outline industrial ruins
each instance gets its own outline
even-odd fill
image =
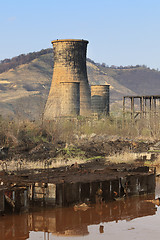
[[[155,116],[159,115],[160,97],[160,95],[144,95],[142,96],[123,96],[123,109],[124,117],[127,112],[129,112],[131,115],[132,119],[134,119],[140,116],[140,118],[145,118],[148,116],[152,117]],[[130,110],[126,109],[126,100],[129,99],[130,99]],[[136,102],[138,106],[139,104],[139,108],[138,109],[134,106],[136,106],[135,102]],[[138,100],[139,100],[138,103],[135,101]]]
[[[21,170],[15,171],[8,174],[5,172],[1,175],[0,198],[0,213],[6,211],[16,212],[23,211],[27,211],[34,206],[48,206],[57,207],[70,206],[80,202],[100,203],[114,200],[118,198],[150,193],[155,193],[155,169],[144,166],[125,165],[125,167],[118,165],[106,166],[102,160],[101,162],[84,164],[79,165],[75,163],[71,166],[58,168],[49,168],[49,167],[41,169]]]
[[[40,207],[48,205],[54,206],[68,206],[80,202],[85,202],[86,198],[92,203],[109,201],[113,200],[117,197],[122,197],[132,195],[138,195],[146,193],[155,193],[155,169],[143,166],[119,166],[119,170],[116,165],[106,166],[103,161],[97,160],[95,162],[91,162],[87,164],[83,164],[79,165],[76,163],[71,166],[66,166],[58,169],[50,167],[48,162],[47,168],[24,170],[19,170],[11,172],[7,172],[7,165],[3,165],[3,170],[0,174],[0,212],[2,213],[9,209],[12,211],[19,211],[23,209],[27,210],[35,204],[40,203]],[[102,115],[108,115],[110,110],[109,107],[109,85],[95,85],[89,86],[86,65],[86,54],[88,41],[82,40],[65,39],[52,41],[54,53],[54,63],[52,83],[44,112],[44,120],[53,120],[60,117],[75,117],[79,115],[89,117],[95,114]],[[141,112],[145,113],[143,109],[143,101],[149,99],[151,108],[153,108],[153,99],[156,106],[156,98],[140,98],[140,106]],[[130,97],[132,113],[134,113],[134,97]],[[123,101],[123,107],[125,112],[125,100],[126,96]]]
[[[130,197],[131,201],[127,198],[122,201],[119,200],[115,201],[109,201],[109,199],[118,198],[124,194],[125,179],[121,176],[119,179],[114,178],[110,180],[89,182],[83,182],[84,176],[83,177],[82,182],[71,183],[56,183],[58,184],[51,183],[45,184],[39,183],[31,184],[23,188],[19,188],[14,187],[6,192],[4,196],[9,196],[13,195],[15,205],[14,209],[26,209],[26,210],[34,204],[39,207],[34,211],[30,211],[24,214],[20,214],[20,219],[18,222],[12,217],[8,218],[2,217],[0,221],[0,239],[8,239],[17,240],[19,233],[19,226],[21,239],[28,239],[31,231],[41,231],[44,235],[44,239],[49,239],[49,233],[56,235],[58,234],[62,236],[80,236],[80,235],[84,236],[88,234],[88,225],[96,225],[98,228],[98,224],[102,222],[110,222],[129,219],[129,215],[133,219],[156,214],[156,207],[153,207],[153,203],[145,204],[146,195],[140,195],[144,193],[149,193],[150,199],[154,198],[155,179],[153,174],[145,172],[140,176],[138,172],[134,172],[134,174],[131,173],[126,176],[126,180],[129,184],[126,188],[129,195],[138,195],[138,197]],[[90,198],[95,203],[95,196],[100,199],[103,198],[108,201],[106,205],[99,205],[95,208],[84,204],[80,205],[74,205],[74,207],[54,208],[56,205],[61,206],[67,206],[70,204],[76,203],[80,201],[85,201],[86,198]],[[96,193],[100,187],[103,191],[99,197]],[[48,212],[44,207],[44,205],[51,204]],[[134,171],[142,171],[145,169],[134,169]],[[144,211],[144,207],[146,204],[147,211]],[[39,211],[39,209],[43,207],[43,210]],[[0,192],[0,196],[2,196],[1,190]],[[11,238],[5,238],[9,236]]]
[[[52,120],[58,117],[67,117],[80,115],[83,116],[91,116],[91,113],[103,114],[105,115],[109,113],[109,85],[95,85],[90,88],[87,75],[86,62],[86,57],[87,47],[88,41],[84,40],[79,40],[68,39],[64,40],[58,40],[52,41],[53,46],[54,58],[54,62],[53,75],[52,82],[49,94],[44,113],[44,119],[48,120]]]

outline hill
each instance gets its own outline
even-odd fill
[[[52,78],[53,66],[53,54],[51,49],[46,49],[36,53],[31,53],[27,55],[21,55],[10,60],[1,61],[0,66],[0,114],[6,116],[10,115],[20,117],[28,117],[33,119],[42,117],[43,110],[47,99]],[[121,107],[122,95],[149,94],[160,94],[160,71],[152,70],[144,66],[128,67],[121,67],[117,68],[113,66],[111,67],[106,67],[105,64],[98,64],[87,58],[87,67],[89,83],[92,84],[110,84],[111,100],[111,106],[113,110],[115,104]],[[3,67],[8,63],[7,67]]]

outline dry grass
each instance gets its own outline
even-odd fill
[[[116,154],[112,156],[106,157],[106,165],[108,162],[116,164],[122,163],[126,163],[130,164],[134,163],[137,158],[140,158],[141,155],[139,153],[135,153],[125,152],[124,153]]]
[[[160,124],[158,118],[152,119],[143,119],[139,120],[134,123],[130,119],[126,119],[124,122],[122,117],[109,116],[111,117],[105,117],[98,120],[79,117],[76,119],[60,119],[57,121],[52,121],[48,122],[40,121],[32,122],[28,120],[24,120],[18,119],[15,121],[11,121],[8,119],[4,119],[0,118],[0,146],[14,146],[20,144],[25,144],[46,142],[50,142],[54,143],[60,141],[66,142],[69,144],[74,143],[74,136],[76,135],[79,137],[84,134],[88,137],[93,133],[97,135],[103,135],[124,137],[130,139],[143,139],[152,140],[159,139],[160,133]]]
[[[48,169],[54,168],[71,166],[71,165],[76,163],[76,165],[78,165],[84,163],[84,159],[78,158],[68,158],[67,160],[59,157],[57,158],[51,158],[43,161],[43,160],[32,161],[26,160],[25,159],[21,160],[13,159],[9,161],[1,161],[0,159],[0,170],[5,169],[3,170],[12,171],[26,170],[37,169]]]

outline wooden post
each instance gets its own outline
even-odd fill
[[[140,117],[142,117],[142,97],[140,97]]]
[[[125,117],[125,97],[123,95],[123,114]]]
[[[147,105],[147,99],[145,97],[145,99],[144,112],[146,118]]]
[[[154,114],[156,118],[156,98],[154,96]]]
[[[126,118],[125,113],[125,97],[123,95],[123,126],[124,128],[125,120],[125,116]]]
[[[150,99],[150,124],[151,130],[153,133],[153,109],[154,111],[153,104],[153,96],[151,96]]]
[[[154,105],[153,96],[151,96],[151,107],[152,117],[153,115],[154,109]]]
[[[150,120],[151,118],[152,112],[151,114],[152,110],[152,101],[151,97],[149,98],[150,102]]]
[[[131,97],[131,117],[133,121],[134,118],[134,97]]]

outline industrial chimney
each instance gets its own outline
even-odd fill
[[[48,120],[52,120],[56,117],[65,116],[75,115],[75,113],[79,114],[83,116],[88,116],[91,112],[91,97],[90,88],[88,83],[86,63],[86,54],[88,41],[84,40],[64,39],[66,40],[58,40],[52,41],[53,47],[54,57],[54,61],[53,76],[50,90],[44,113],[44,119]],[[70,92],[66,92],[68,87]],[[73,105],[75,109],[71,109]],[[78,88],[79,90],[79,95],[78,92]],[[65,96],[67,96],[65,100]]]

